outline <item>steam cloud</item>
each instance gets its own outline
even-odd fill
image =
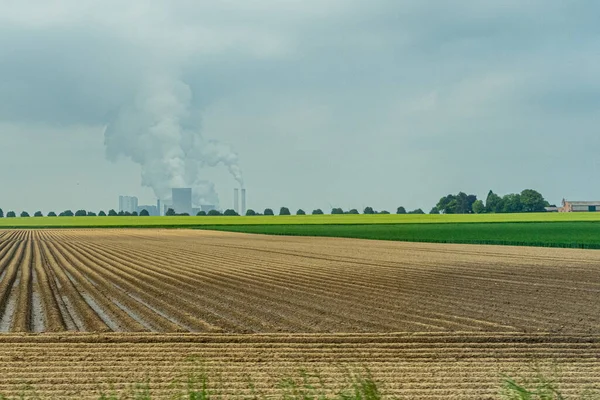
[[[227,145],[214,140],[205,139],[200,132],[200,121],[191,108],[192,93],[188,85],[179,80],[161,76],[154,76],[147,80],[132,103],[120,109],[118,116],[104,129],[107,158],[114,161],[120,156],[128,157],[142,167],[142,184],[153,189],[156,196],[162,200],[169,200],[171,196],[171,188],[192,187],[195,205],[206,204],[218,205],[218,197],[215,190],[214,184],[201,178],[201,169],[223,164],[242,187],[243,180],[237,154]]]

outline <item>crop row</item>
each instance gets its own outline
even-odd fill
[[[210,386],[218,389],[216,399],[250,394],[249,381],[259,393],[281,397],[283,379],[302,376],[301,369],[311,384],[323,383],[330,391],[346,381],[348,373],[370,373],[386,394],[414,399],[468,398],[495,398],[503,375],[529,379],[540,369],[560,382],[564,394],[572,394],[592,385],[600,370],[597,356],[600,351],[600,337],[561,336],[510,334],[489,335],[493,342],[488,345],[481,342],[485,334],[428,334],[410,335],[294,335],[142,334],[60,334],[40,335],[3,335],[0,351],[0,394],[18,395],[25,383],[43,398],[97,398],[101,390],[125,391],[133,384],[147,382],[156,398],[172,394],[173,382],[184,382],[192,374],[205,373],[211,381]]]
[[[590,251],[460,246],[357,241],[353,240],[254,236],[215,232],[154,230],[41,230],[41,231],[0,231],[0,330],[16,332],[47,332],[72,331],[252,333],[407,332],[538,332],[596,334],[600,327],[600,254]]]

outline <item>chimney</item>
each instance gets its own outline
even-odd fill
[[[247,210],[246,209],[246,190],[247,189],[243,188],[241,190],[241,197],[242,195],[241,202],[241,215],[245,215]]]
[[[157,208],[158,216],[162,216],[161,207],[161,203],[160,199],[157,199]]]
[[[234,211],[238,213],[239,215],[239,189],[235,188],[237,189],[234,189]]]

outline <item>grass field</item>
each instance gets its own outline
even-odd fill
[[[484,244],[576,248],[600,249],[600,222],[531,222],[529,223],[447,223],[425,224],[377,224],[355,225],[217,225],[197,227],[201,229],[215,230],[276,235],[338,237],[416,242]]]
[[[208,217],[62,217],[0,218],[0,228],[32,228],[55,227],[188,227],[204,225],[325,225],[368,224],[419,224],[462,223],[495,223],[518,222],[575,222],[579,221],[600,222],[600,212],[596,213],[528,213],[506,214],[418,215],[407,214],[403,215],[390,214],[364,215],[328,215],[278,216],[228,217],[224,216]]]

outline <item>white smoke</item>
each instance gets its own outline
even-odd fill
[[[206,204],[218,205],[218,197],[213,183],[203,180],[200,173],[203,168],[224,165],[242,187],[243,180],[237,154],[227,145],[214,140],[205,139],[200,132],[199,120],[191,105],[192,95],[190,87],[180,80],[162,76],[153,76],[145,81],[135,99],[132,103],[120,109],[118,115],[105,129],[105,141],[107,157],[112,160],[124,155],[142,167],[142,184],[153,189],[156,196],[162,200],[169,200],[171,196],[171,188],[189,187],[193,189],[195,205]]]

